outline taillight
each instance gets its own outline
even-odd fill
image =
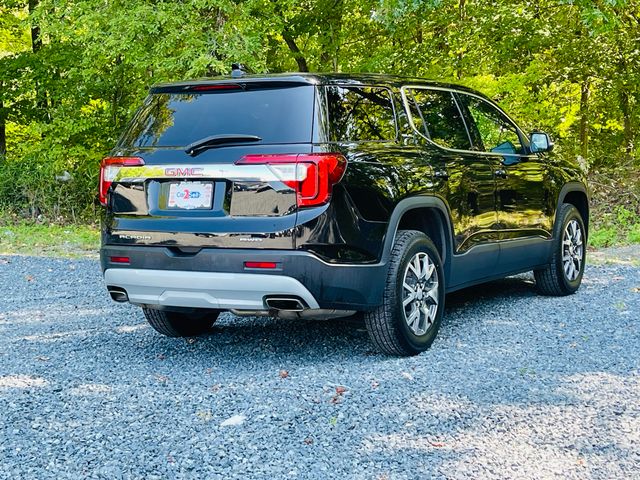
[[[245,261],[244,264],[244,268],[247,269],[276,269],[278,265],[276,262],[254,261]]]
[[[106,206],[107,202],[107,193],[113,181],[122,167],[141,166],[145,164],[143,159],[138,157],[107,157],[102,160],[100,166],[99,189],[99,199],[101,204]]]
[[[209,85],[199,85],[191,86],[187,87],[188,90],[195,91],[209,91],[232,90],[243,90],[242,86],[237,84],[211,84]]]
[[[110,256],[110,262],[113,263],[117,263],[126,264],[130,263],[130,259],[129,257],[119,256]]]
[[[248,164],[254,165],[259,164],[267,165],[282,182],[296,191],[298,207],[306,207],[324,205],[330,200],[333,186],[340,181],[345,171],[347,162],[344,156],[338,153],[319,153],[315,154],[252,154],[244,156],[235,163],[239,165]]]

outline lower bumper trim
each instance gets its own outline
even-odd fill
[[[121,268],[105,269],[104,276],[107,287],[116,287],[125,290],[130,302],[134,304],[231,310],[261,310],[265,308],[264,300],[265,296],[275,296],[282,295],[299,297],[312,309],[320,308],[318,302],[305,286],[296,279],[287,276],[243,273],[209,272]]]

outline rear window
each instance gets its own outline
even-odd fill
[[[396,126],[394,110],[390,92],[387,88],[377,87],[326,86],[330,141],[340,142],[385,141],[396,139]]]
[[[262,143],[302,143],[311,142],[312,133],[315,86],[294,86],[296,87],[243,90],[223,90],[211,92],[163,93],[152,93],[146,100],[120,139],[119,147],[183,147],[208,136],[222,134],[239,134],[256,135],[262,138]]]

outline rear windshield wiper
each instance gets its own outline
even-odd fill
[[[257,142],[263,140],[259,136],[243,134],[223,134],[221,135],[214,135],[203,138],[192,143],[185,148],[185,152],[191,156],[195,156],[203,151],[223,144],[236,143]]]

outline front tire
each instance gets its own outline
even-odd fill
[[[586,230],[580,212],[571,204],[565,204],[560,206],[554,231],[554,242],[551,263],[545,268],[533,271],[537,289],[540,294],[550,296],[565,296],[575,293],[580,286],[584,271],[586,256]]]
[[[372,342],[379,351],[391,355],[406,356],[415,355],[429,348],[435,338],[443,316],[445,295],[445,284],[441,259],[437,249],[431,240],[422,231],[404,230],[398,232],[391,252],[382,305],[364,315],[368,332]]]
[[[158,332],[169,337],[188,337],[201,335],[209,331],[217,318],[220,312],[216,310],[204,310],[193,313],[186,313],[161,310],[144,307],[142,309],[145,317],[150,325]]]

